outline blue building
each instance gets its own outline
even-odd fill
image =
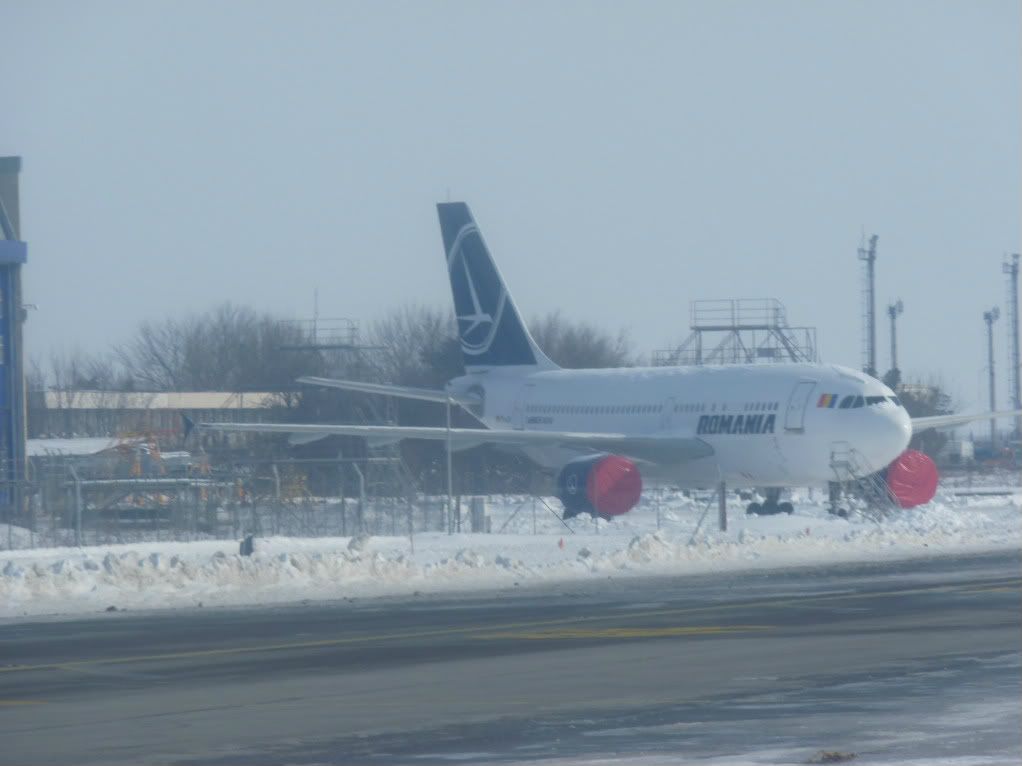
[[[26,411],[22,340],[22,327],[25,316],[21,298],[21,268],[27,258],[27,245],[21,238],[18,182],[21,166],[21,157],[0,157],[0,519],[13,522],[23,513],[26,472],[25,446],[26,430]]]

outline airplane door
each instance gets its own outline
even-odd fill
[[[660,425],[660,429],[664,431],[670,430],[672,426],[675,403],[674,397],[669,397],[663,402]]]
[[[528,400],[534,386],[532,383],[521,388],[513,406],[512,419],[512,427],[517,430],[524,430],[526,423],[526,412]]]
[[[797,383],[793,390],[788,402],[785,417],[784,426],[786,431],[793,431],[800,432],[804,430],[805,413],[811,393],[816,386],[816,381],[808,380],[802,380]]]

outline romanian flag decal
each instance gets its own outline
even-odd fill
[[[819,399],[817,405],[818,408],[832,408],[836,406],[838,400],[838,396],[834,394],[822,394]]]

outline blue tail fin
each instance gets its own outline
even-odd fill
[[[464,362],[466,370],[513,366],[557,369],[538,347],[526,328],[491,256],[467,205],[462,202],[438,203],[438,212],[447,261]]]

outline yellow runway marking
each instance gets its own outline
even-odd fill
[[[488,640],[511,639],[515,640],[600,639],[657,638],[667,637],[713,635],[768,630],[773,626],[740,626],[683,626],[661,627],[627,627],[596,629],[581,628],[527,632],[502,632],[476,635],[472,638]]]
[[[772,600],[735,602],[731,603],[631,612],[626,614],[615,612],[574,617],[492,625],[475,625],[391,633],[364,635],[308,641],[194,650],[159,654],[87,659],[32,665],[0,667],[0,674],[41,670],[72,669],[76,667],[223,657],[257,653],[335,647],[391,641],[498,632],[529,632],[534,628],[563,626],[567,627],[613,620],[637,621],[648,618],[671,618],[695,614],[733,611],[748,608],[775,608],[800,607],[852,600],[875,599],[927,593],[932,594],[951,591],[969,592],[969,584],[953,586],[909,588],[895,591],[837,594]],[[1002,582],[991,587],[1015,587]]]

